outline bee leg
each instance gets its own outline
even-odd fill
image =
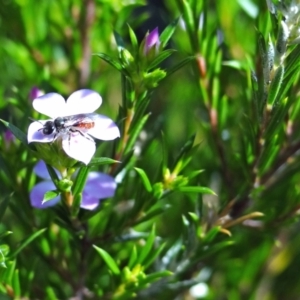
[[[80,130],[72,128],[69,130],[72,132],[77,132],[84,137],[89,140],[95,142],[94,139],[93,139],[88,135],[84,133]]]

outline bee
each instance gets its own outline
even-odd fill
[[[94,128],[96,124],[97,119],[99,119],[99,115],[95,113],[88,113],[86,114],[80,114],[55,118],[54,120],[50,120],[44,123],[42,128],[38,129],[45,135],[53,135],[53,141],[57,139],[58,137],[62,136],[67,135],[71,138],[72,133],[77,133],[81,135],[90,140],[95,141],[87,134],[88,130]]]

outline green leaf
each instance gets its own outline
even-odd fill
[[[128,268],[131,269],[135,266],[137,258],[138,255],[136,246],[134,245],[131,252],[129,262],[128,264]]]
[[[184,156],[188,154],[189,154],[189,153],[193,147],[196,135],[194,133],[187,141],[180,150],[180,152],[178,156],[175,161],[174,165],[176,165],[183,157]]]
[[[9,255],[9,259],[11,259],[13,258],[21,251],[33,241],[38,237],[45,232],[47,228],[42,228],[44,229],[41,229],[31,235],[26,239],[22,242],[21,243],[17,249],[12,253]]]
[[[167,74],[166,77],[170,76],[172,74],[186,65],[190,62],[194,60],[195,60],[195,56],[188,56],[176,65],[171,68],[167,70]]]
[[[164,51],[163,51],[156,56],[150,64],[147,69],[147,71],[149,71],[153,69],[159,65],[159,64],[165,60],[175,52],[177,51],[173,49],[169,49]]]
[[[194,186],[181,186],[183,187],[178,187],[177,186],[176,191],[178,191],[186,193],[195,193],[208,194],[217,195],[212,190],[206,187]]]
[[[8,254],[10,250],[9,246],[7,244],[4,244],[0,245],[0,261],[3,262],[5,261],[5,258]]]
[[[144,186],[148,192],[152,192],[152,187],[148,177],[144,170],[143,170],[139,168],[134,168],[140,176],[144,185]]]
[[[172,23],[167,26],[161,34],[159,38],[159,39],[162,44],[163,49],[167,44],[169,40],[172,36],[173,35],[179,20],[179,18],[178,18],[172,22]]]
[[[14,260],[12,261],[7,261],[6,263],[6,267],[2,268],[0,268],[0,278],[1,282],[6,283],[11,285],[11,284],[13,277],[14,271],[15,273],[16,261]]]
[[[130,26],[131,25],[127,24],[128,25],[129,35],[133,49],[134,49],[135,53],[137,53],[138,49],[138,41],[136,36],[134,32]]]
[[[10,199],[10,198],[12,195],[11,193],[10,195],[4,196],[3,199],[0,204],[0,221],[1,223],[4,214],[6,210],[6,209],[8,206]]]
[[[151,114],[146,114],[140,121],[140,122],[135,125],[130,131],[130,136],[128,141],[126,145],[125,151],[123,151],[127,154],[132,148],[141,131],[144,127],[144,126],[148,119],[150,115]]]
[[[272,81],[269,89],[268,98],[267,102],[272,105],[277,103],[275,101],[277,97],[277,96],[282,84],[284,73],[284,66],[282,65],[280,65],[276,71],[275,75]],[[280,95],[279,96],[280,98]]]
[[[149,212],[144,216],[140,219],[139,219],[134,223],[135,225],[140,224],[149,220],[161,214],[171,207],[170,205],[166,205],[163,207],[159,207],[154,209]]]
[[[182,0],[183,8],[183,18],[186,24],[188,31],[192,34],[194,34],[196,29],[194,15],[193,16],[193,11],[190,5],[189,1],[185,0]]]
[[[146,278],[141,280],[139,283],[140,286],[143,286],[148,285],[148,284],[158,280],[159,279],[173,275],[173,273],[171,271],[165,270],[163,271],[156,272],[146,276]]]
[[[105,61],[119,71],[122,71],[122,66],[119,62],[108,55],[103,53],[94,53],[96,54],[92,54],[99,57]]]
[[[2,239],[7,236],[13,233],[12,231],[6,231],[0,234],[0,239]]]
[[[265,137],[266,139],[270,139],[272,138],[274,134],[276,134],[283,124],[282,122],[287,112],[289,107],[287,98],[286,98],[274,108],[274,112],[272,114],[271,119],[268,125],[265,133]]]
[[[82,200],[82,193],[77,193],[76,195],[75,193],[73,200],[71,213],[73,217],[76,217],[78,215],[80,208],[80,207]]]
[[[151,266],[154,261],[159,255],[165,247],[166,245],[166,243],[161,244],[158,248],[151,252],[151,255],[148,256],[143,265],[144,266],[144,270],[145,270],[149,267]]]
[[[113,164],[117,163],[121,163],[121,162],[110,158],[104,157],[101,157],[97,158],[92,158],[91,162],[86,166],[90,167],[93,166]],[[80,164],[84,166],[86,165],[82,164]]]
[[[30,143],[30,147],[27,141],[27,135],[22,131],[18,128],[12,124],[8,122],[1,119],[0,120],[12,133],[13,133],[15,137],[21,141],[26,147],[32,150],[34,150],[34,145],[33,147]]]
[[[51,165],[47,164],[46,163],[46,167],[51,178],[54,183],[58,182],[59,180],[59,178],[56,172],[55,171],[55,170]]]
[[[138,259],[136,264],[138,264],[142,265],[146,259],[152,248],[155,240],[156,235],[155,232],[155,226],[153,226],[145,245],[144,246],[142,249],[141,253],[139,254]]]
[[[43,204],[48,201],[60,195],[60,192],[57,190],[50,190],[52,191],[48,191],[44,194],[43,198],[42,203]]]
[[[125,44],[123,39],[119,33],[115,31],[113,32],[116,43],[119,49],[120,48],[125,48]]]
[[[119,268],[118,266],[112,257],[104,250],[100,248],[95,245],[93,245],[94,248],[100,255],[110,269],[115,275],[119,275],[121,273]]]
[[[214,226],[214,227],[210,229],[203,239],[203,243],[207,243],[208,244],[212,242],[220,231],[221,227],[222,226]]]
[[[81,167],[77,175],[72,187],[72,191],[74,195],[78,195],[77,194],[82,192],[85,186],[86,182],[89,172],[89,167],[87,166],[83,166],[85,167]]]
[[[15,271],[13,275],[12,282],[12,286],[14,293],[14,295],[15,299],[20,299],[19,296],[21,295],[21,291],[19,275],[19,271],[18,269],[16,270]]]

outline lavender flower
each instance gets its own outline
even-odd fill
[[[97,172],[90,172],[88,176],[86,184],[82,194],[82,201],[80,207],[87,210],[93,210],[97,208],[101,199],[109,198],[114,196],[117,185],[113,177],[103,173]],[[34,168],[34,173],[45,181],[40,182],[34,186],[30,193],[30,201],[31,205],[35,208],[42,209],[50,207],[56,205],[60,200],[60,196],[54,198],[50,200],[43,203],[44,194],[48,191],[56,189],[55,185],[50,179],[45,163],[43,161],[39,161]],[[57,171],[58,177],[60,173]]]

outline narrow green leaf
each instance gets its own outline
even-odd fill
[[[194,14],[193,16],[193,11],[190,5],[190,2],[186,0],[182,0],[183,8],[183,17],[189,32],[191,33],[195,33],[196,28],[195,23]]]
[[[280,65],[276,71],[275,75],[272,81],[269,90],[267,103],[272,105],[275,104],[276,104],[275,101],[282,84],[284,73],[284,66],[282,65]]]
[[[121,163],[121,162],[110,158],[104,157],[94,157],[96,158],[92,158],[91,162],[88,165],[88,167],[101,165],[105,165],[112,164]]]
[[[208,231],[208,232],[203,239],[203,243],[207,243],[207,244],[211,243],[220,231],[221,227],[222,226],[216,226],[212,228]]]
[[[159,38],[159,39],[162,44],[163,49],[167,44],[169,40],[172,36],[173,35],[179,20],[179,18],[178,18],[172,22],[172,23],[167,26],[161,34]]]
[[[83,166],[85,167],[81,167],[77,175],[72,187],[72,191],[74,195],[78,195],[77,194],[82,192],[83,190],[84,189],[88,174],[89,174],[89,167],[87,166]]]
[[[163,207],[159,207],[155,209],[154,209],[149,212],[144,216],[140,219],[138,219],[135,223],[135,225],[140,224],[149,220],[156,216],[160,215],[161,214],[171,207],[170,205],[166,205]]]
[[[194,147],[193,146],[195,139],[196,135],[194,133],[185,143],[181,149],[180,148],[180,152],[178,156],[175,161],[174,165],[175,165],[182,159],[184,155],[189,154],[190,150]]]
[[[177,51],[174,49],[168,49],[163,51],[152,60],[154,61],[152,61],[147,69],[147,71],[149,71],[153,69],[159,65],[159,64],[165,60],[175,52]]]
[[[138,41],[136,36],[134,32],[130,26],[131,25],[127,24],[128,26],[129,34],[132,46],[136,53],[138,50]]]
[[[152,254],[148,256],[143,265],[144,265],[144,270],[145,270],[149,267],[151,266],[154,261],[159,255],[165,247],[166,245],[166,243],[161,244],[158,248],[154,250],[155,251],[150,253]]]
[[[119,71],[122,71],[122,65],[116,60],[112,58],[108,55],[103,53],[94,53],[96,54],[92,54],[99,57],[105,61]]]
[[[53,182],[55,183],[59,181],[59,178],[56,172],[55,173],[55,169],[51,166],[52,165],[46,164],[47,169],[50,176]]]
[[[130,131],[130,136],[124,152],[126,153],[131,150],[138,137],[138,136],[143,128],[148,119],[150,115],[151,114],[146,114],[140,121],[140,122],[135,125]]]
[[[1,119],[0,120],[12,133],[13,133],[15,137],[21,141],[26,147],[32,150],[34,150],[34,146],[29,146],[28,142],[27,141],[27,135],[22,131],[18,128],[12,124],[8,122]]]
[[[118,266],[112,257],[104,250],[100,248],[95,245],[93,245],[94,248],[100,255],[110,269],[115,275],[119,275],[121,273],[119,268]]]
[[[73,202],[72,205],[71,213],[73,217],[77,216],[79,212],[81,203],[82,201],[82,193],[76,193],[74,196]]]
[[[2,268],[0,268],[0,278],[1,282],[3,282],[11,285],[13,277],[14,271],[15,273],[16,262],[15,260],[11,260],[6,262],[6,267]]]
[[[172,74],[186,65],[192,61],[195,60],[195,56],[190,56],[188,57],[187,57],[180,62],[178,64],[167,70],[167,74],[166,77],[170,76]]]
[[[137,249],[135,245],[134,245],[130,255],[129,264],[128,262],[128,267],[129,269],[133,269],[134,265],[135,266],[137,258]]]
[[[155,231],[155,226],[153,226],[145,245],[144,246],[142,249],[141,253],[139,254],[138,259],[136,264],[140,264],[142,265],[150,252],[153,246],[155,239],[156,236]]]
[[[3,199],[0,204],[0,221],[1,223],[4,214],[6,210],[6,209],[8,206],[10,199],[10,198],[12,195],[11,193],[10,195],[4,196]]]
[[[173,275],[174,274],[170,271],[166,270],[162,271],[160,271],[146,276],[146,278],[141,280],[139,283],[140,286],[144,286],[149,284],[162,278],[165,277]]]
[[[282,122],[287,112],[289,107],[288,104],[288,99],[286,98],[274,108],[274,112],[272,114],[271,119],[267,127],[265,134],[266,139],[270,139],[272,138],[274,134],[276,134],[283,124]]]
[[[206,187],[194,186],[184,186],[176,188],[176,190],[181,192],[188,193],[195,193],[208,194],[217,195],[212,190]]]
[[[0,245],[0,261],[2,266],[5,267],[6,267],[5,264],[6,257],[8,254],[10,250],[9,246],[7,244],[4,244]]]
[[[116,43],[119,49],[120,48],[125,48],[125,44],[123,39],[119,33],[115,31],[113,32]]]
[[[144,185],[144,186],[148,192],[152,192],[152,187],[148,177],[144,170],[143,170],[139,168],[134,168],[140,176]]]
[[[12,287],[14,292],[14,296],[17,300],[20,297],[21,293],[20,281],[19,276],[19,271],[18,269],[16,270],[15,271],[13,275],[12,282]]]
[[[48,191],[44,194],[43,198],[42,203],[43,204],[48,201],[55,198],[56,197],[60,195],[60,192],[57,190],[50,190],[52,191]]]
[[[47,228],[42,228],[44,229],[41,229],[31,235],[26,239],[22,242],[21,243],[17,249],[12,253],[9,255],[9,259],[11,259],[13,258],[28,245],[38,237],[45,232]]]
[[[0,234],[0,239],[2,239],[7,236],[13,233],[12,231],[6,231]]]

